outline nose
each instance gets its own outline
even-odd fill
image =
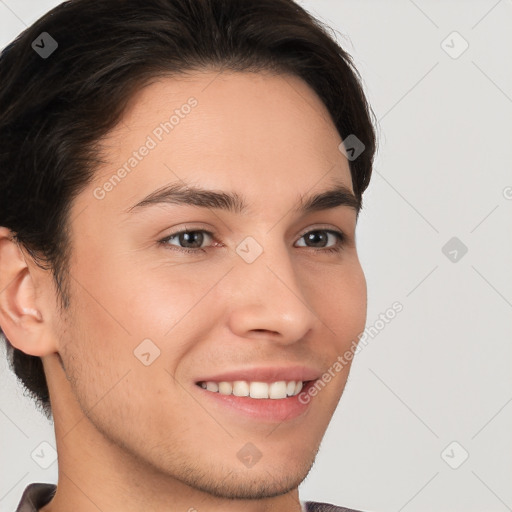
[[[241,258],[235,256],[235,268],[230,273],[228,286],[229,300],[229,327],[236,336],[247,338],[265,338],[284,345],[296,342],[304,338],[308,332],[321,323],[320,317],[309,302],[306,284],[300,274],[294,266],[289,254],[284,246],[272,249],[267,246],[262,254],[253,263],[248,263]]]

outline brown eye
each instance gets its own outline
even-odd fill
[[[161,244],[175,247],[179,250],[183,250],[186,252],[193,252],[203,250],[203,244],[207,238],[213,239],[213,233],[205,230],[184,230],[172,234],[160,241]]]
[[[322,229],[306,232],[299,240],[305,240],[305,245],[299,245],[302,247],[307,247],[331,250],[339,250],[345,239],[344,233],[338,231]],[[329,242],[333,242],[331,246],[328,246]]]
[[[195,231],[191,232],[184,232],[177,235],[178,240],[181,245],[188,248],[197,248],[201,246],[203,242],[204,238],[204,234],[199,231]]]
[[[327,233],[323,231],[312,231],[303,236],[307,244],[312,244],[309,246],[318,247],[324,247],[328,242],[328,238],[329,238]]]

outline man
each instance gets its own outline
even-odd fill
[[[55,424],[59,468],[58,485],[34,484],[27,487],[17,510],[50,512],[121,511],[315,511],[348,510],[316,502],[300,502],[298,488],[312,466],[322,438],[342,394],[352,358],[339,362],[339,355],[354,349],[366,319],[366,284],[356,251],[355,230],[363,193],[369,183],[375,149],[375,137],[369,108],[349,57],[305,11],[291,0],[106,0],[96,3],[78,0],[62,4],[36,22],[5,49],[0,59],[0,141],[0,323],[16,374]]]

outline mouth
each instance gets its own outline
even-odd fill
[[[226,396],[248,397],[259,400],[264,399],[270,399],[275,400],[284,399],[298,395],[301,391],[303,387],[313,381],[297,381],[293,380],[287,381],[283,380],[270,382],[237,380],[235,381],[200,381],[195,384],[212,393],[217,393]]]
[[[271,424],[291,422],[292,419],[298,421],[305,416],[315,399],[307,394],[308,390],[316,383],[317,379],[304,381],[274,381],[270,382],[256,381],[244,381],[240,380],[232,381],[197,381],[195,387],[206,404],[217,409],[223,417],[227,415],[237,421],[241,421],[247,426],[247,421]]]

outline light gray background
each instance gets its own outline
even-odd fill
[[[369,302],[367,325],[372,325],[395,301],[401,301],[404,309],[357,354],[344,396],[328,430],[314,468],[301,488],[301,498],[329,502],[370,512],[429,511],[512,511],[512,134],[512,2],[508,0],[453,1],[399,0],[392,1],[300,0],[302,5],[336,30],[339,43],[353,55],[379,122],[380,147],[370,188],[366,194],[357,233],[361,261],[367,277]],[[44,471],[32,460],[31,453],[43,440],[55,445],[52,427],[34,410],[0,356],[0,421],[1,429],[0,511],[12,512],[28,482],[57,482],[57,462]],[[0,42],[2,47],[49,9],[61,2],[46,0],[0,0]],[[454,235],[468,247],[468,253],[453,263],[441,249]],[[470,45],[458,58],[451,58],[463,48],[463,40],[450,34],[455,31]],[[456,469],[449,467],[459,465],[467,451],[469,458]]]

